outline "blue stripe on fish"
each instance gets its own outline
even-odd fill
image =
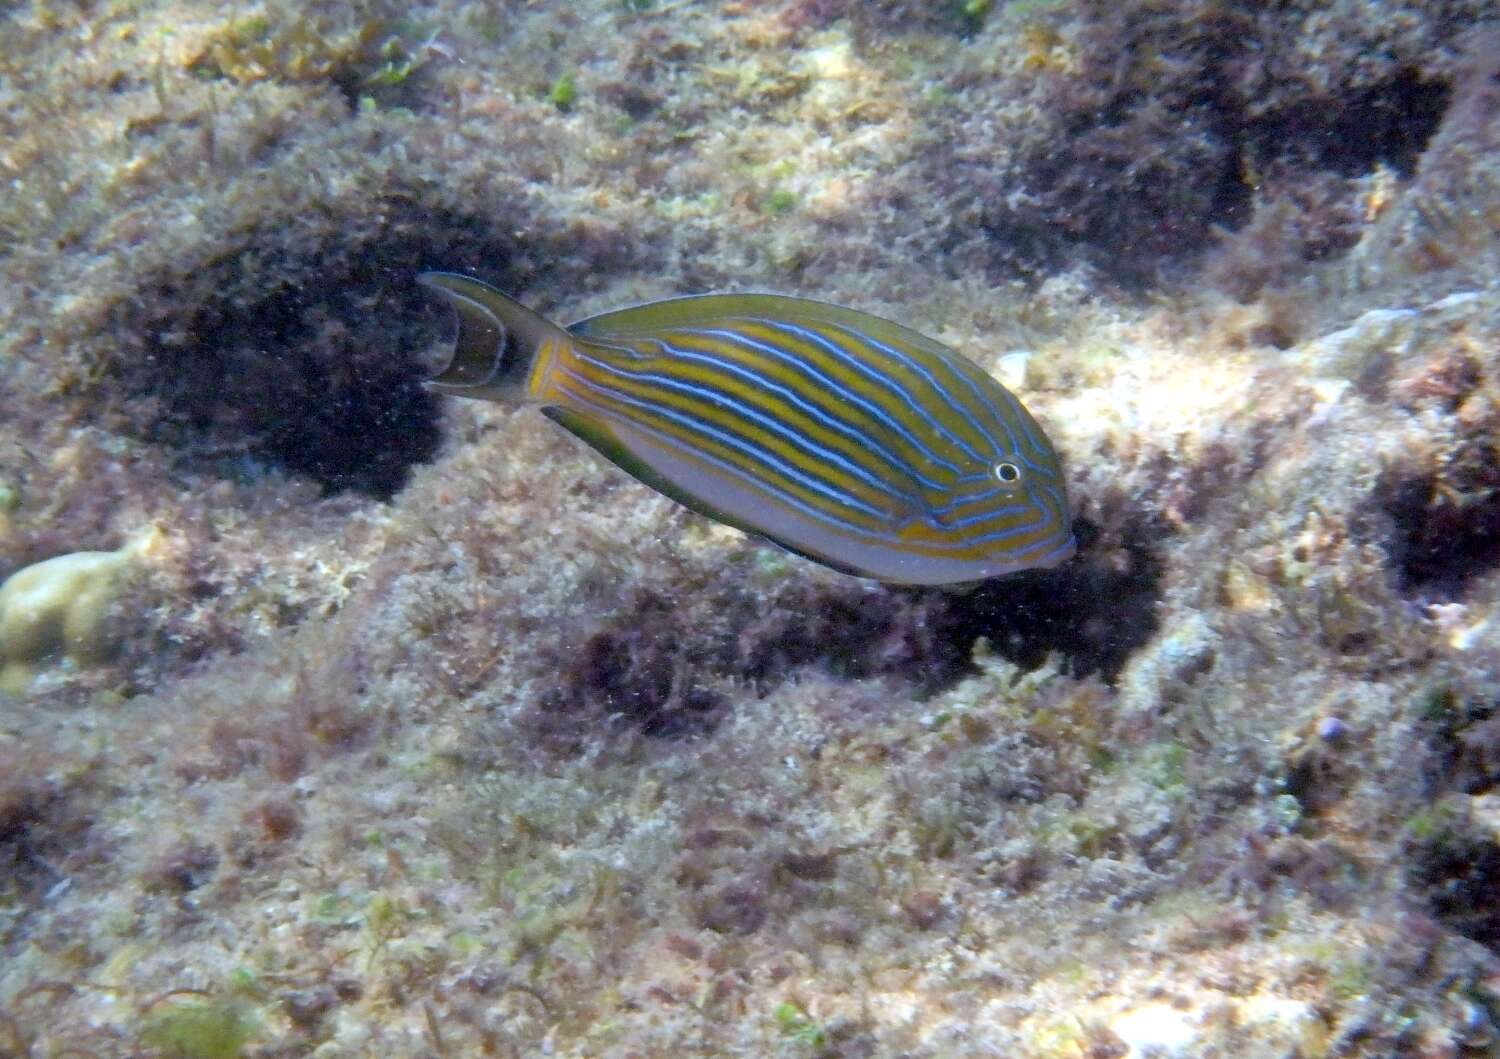
[[[721,469],[724,473],[736,475],[754,482],[764,482],[761,476],[747,473],[743,465],[730,460],[726,460],[707,451],[699,451],[699,458]],[[810,518],[827,520],[827,514],[815,506],[806,503],[795,495],[778,490],[779,498],[782,502],[802,512]],[[637,428],[667,443],[681,440],[657,426],[650,425],[649,420],[644,424],[637,424]],[[579,396],[578,402],[581,406],[591,408],[605,416],[612,414],[611,406]],[[593,388],[592,384],[575,379],[587,388]]]
[[[768,326],[794,334],[819,345],[851,369],[892,394],[902,401],[909,412],[928,426],[946,435],[951,442],[964,450],[965,455],[977,460],[983,458],[959,438],[950,427],[933,417],[929,409],[925,408],[914,399],[906,387],[877,365],[865,363],[829,338],[808,328],[787,323],[767,321]],[[944,394],[941,399],[948,400]],[[952,467],[947,461],[941,461]]]
[[[769,344],[755,341],[745,335],[719,329],[704,332],[720,337],[726,342],[748,347],[786,363],[806,376],[814,385],[855,404],[915,448],[934,464],[958,473],[959,467],[939,455],[913,435],[907,425],[880,409],[866,397],[857,395],[845,386],[841,385],[806,362],[797,360],[792,354]],[[780,325],[775,321],[754,321],[769,330],[780,330]]]
[[[660,403],[627,398],[620,393],[569,371],[570,377],[599,392],[606,393],[650,414],[662,414],[691,430],[699,430],[765,464],[768,469],[821,490],[834,501],[848,501],[846,496],[817,482],[816,477],[801,474],[794,465],[772,459],[764,449],[757,446],[754,438],[723,428],[730,423],[729,413],[751,422],[813,458],[832,459],[851,473],[859,475],[873,487],[903,502],[907,498],[884,482],[834,453],[811,444],[786,428],[784,424],[723,393],[668,378],[651,372],[627,373],[581,351],[578,359],[609,375],[658,386],[665,391],[692,397],[718,405],[720,430],[715,430],[706,425],[706,419],[676,412]],[[879,515],[879,511],[863,506],[868,513]]]
[[[611,402],[628,406],[645,413],[635,419],[636,425],[660,431],[652,423],[652,419],[661,418],[677,423],[691,434],[697,434],[700,441],[715,441],[759,463],[776,478],[793,481],[825,496],[833,502],[879,518],[884,514],[879,510],[856,501],[847,494],[831,488],[810,475],[799,472],[794,466],[775,459],[749,440],[737,436],[703,418],[679,413],[656,402],[633,398],[581,376],[571,370],[565,370],[568,379],[586,387],[594,394],[593,407],[611,410]],[[789,500],[794,495],[779,487],[778,492]],[[744,470],[743,466],[730,461],[728,465]],[[764,480],[760,474],[751,474],[752,479]]]
[[[823,426],[840,434],[857,447],[867,448],[873,445],[882,457],[894,464],[900,463],[898,456],[869,433],[836,417],[787,386],[756,377],[754,373],[723,357],[723,346],[717,346],[720,356],[716,358],[699,352],[697,348],[679,344],[668,345],[663,339],[654,339],[655,343],[665,352],[705,366],[732,373],[750,383],[764,387],[787,401]],[[731,342],[742,337],[725,331],[683,331],[677,335],[718,337]],[[927,488],[940,489],[944,485],[907,465],[908,471],[917,482]],[[776,352],[766,347],[759,347],[768,352]]]
[[[705,397],[717,394],[719,399],[733,406],[739,414],[758,423],[804,449],[809,455],[830,460],[839,466],[860,476],[872,485],[896,496],[904,495],[893,491],[890,486],[854,463],[842,453],[826,446],[820,446],[789,428],[785,420],[779,420],[748,406],[723,392],[673,380],[659,373],[643,371],[636,377],[651,381],[667,389],[695,393]],[[786,400],[820,425],[842,432],[852,439],[859,437],[844,424],[808,404],[787,388],[766,382],[732,364],[700,356],[657,339],[653,341],[667,354],[700,364],[711,372],[725,372],[736,376],[752,386],[760,387]],[[582,357],[606,371],[619,373],[619,369],[610,367],[600,360]]]

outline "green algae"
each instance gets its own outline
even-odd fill
[[[797,200],[794,193],[784,188],[778,188],[771,191],[767,196],[765,201],[766,209],[772,213],[784,213],[790,211],[796,204]]]
[[[820,1048],[826,1043],[827,1037],[825,1030],[816,1022],[808,1017],[802,1009],[790,1002],[781,1002],[773,1010],[773,1016],[783,1037],[794,1043],[814,1048]]]
[[[1457,828],[1461,820],[1461,812],[1453,802],[1443,800],[1424,807],[1409,815],[1403,825],[1405,831],[1415,842],[1440,845],[1449,839],[1458,837]]]
[[[554,81],[546,93],[546,98],[553,106],[562,111],[570,110],[577,101],[578,97],[578,92],[574,75],[570,72],[565,72]]]
[[[168,1059],[238,1059],[258,1031],[259,1021],[239,1002],[225,999],[206,999],[189,1001],[169,1001],[149,1015],[141,1031],[142,1042],[161,1051]]]

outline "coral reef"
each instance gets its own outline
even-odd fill
[[[117,637],[109,626],[110,613],[129,568],[150,552],[157,535],[149,529],[115,552],[75,552],[39,562],[14,573],[0,585],[0,693],[19,695],[28,689],[37,665],[60,656],[83,667],[106,659]]]
[[[1485,3],[942,2],[820,0],[366,5],[278,0],[237,13],[142,0],[121,5],[18,5],[0,15],[0,577],[0,646],[15,695],[0,696],[0,1053],[22,1056],[814,1055],[823,1056],[1479,1056],[1500,1048],[1500,234],[1500,84]],[[937,335],[1022,391],[1065,457],[1082,554],[1066,567],[954,591],[898,589],[847,579],[692,516],[613,471],[532,410],[440,401],[421,389],[445,325],[411,280],[428,267],[471,269],[565,320],[669,292],[773,288],[855,304]],[[47,581],[40,607],[16,603],[47,573],[120,572],[123,540],[154,526],[149,560],[109,587]]]

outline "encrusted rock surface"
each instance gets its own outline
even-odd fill
[[[1500,86],[1483,3],[1157,3],[651,2],[259,6],[240,15],[145,1],[111,6],[22,4],[0,18],[0,577],[67,553],[113,550],[153,526],[151,556],[111,604],[119,649],[40,665],[0,701],[0,1054],[167,1055],[1465,1056],[1500,1048]],[[1067,461],[1082,553],[1064,568],[955,593],[881,588],[767,550],[624,479],[532,411],[441,401],[421,390],[444,326],[411,277],[429,267],[471,269],[564,319],[671,292],[778,288],[901,318],[1013,379]]]

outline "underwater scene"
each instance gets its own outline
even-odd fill
[[[0,3],[0,1059],[463,1057],[906,1059],[1452,1058],[1500,1055],[1500,15],[1491,0],[360,0],[14,0]]]

